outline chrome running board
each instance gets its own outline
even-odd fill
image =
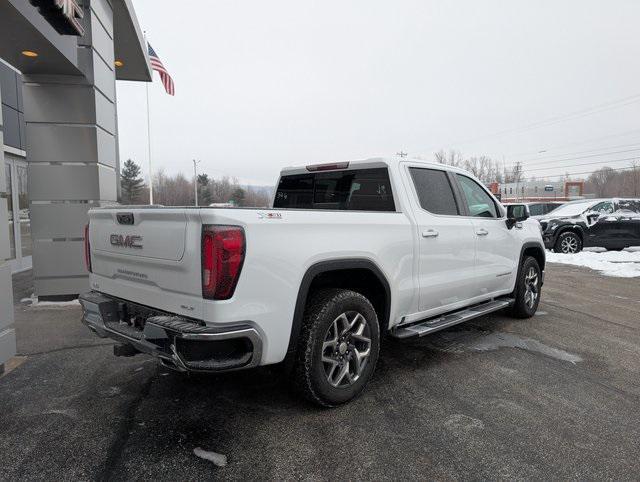
[[[426,335],[464,322],[508,307],[512,306],[515,300],[510,298],[506,299],[504,298],[483,303],[472,307],[442,315],[409,325],[401,326],[391,330],[390,334],[395,337],[401,339],[413,337],[421,337]]]

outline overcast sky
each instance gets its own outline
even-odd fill
[[[523,159],[527,176],[592,170],[602,161],[640,156],[640,0],[517,1],[513,0],[320,0],[246,0],[180,1],[134,0],[141,27],[176,82],[176,97],[166,96],[156,73],[150,89],[151,123],[154,169],[163,168],[167,173],[192,172],[191,158],[201,159],[200,169],[214,176],[226,174],[255,183],[272,184],[282,166],[390,155],[400,151],[431,158],[437,149],[457,148],[464,156],[488,155],[508,165]],[[120,152],[122,161],[130,157],[147,167],[145,84],[118,81]],[[557,119],[537,129],[533,124],[551,119]],[[615,161],[611,167],[628,166],[628,161]],[[560,161],[585,154],[591,158]]]

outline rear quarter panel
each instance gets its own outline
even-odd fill
[[[357,258],[371,260],[386,277],[391,289],[391,321],[412,307],[414,292],[414,234],[410,220],[401,212],[351,212],[288,210],[204,210],[200,211],[203,224],[217,224],[240,225],[246,230],[246,255],[240,278],[233,297],[229,301],[203,301],[203,319],[208,323],[216,325],[245,321],[253,323],[264,336],[263,364],[281,362],[286,355],[298,292],[304,275],[310,267],[321,261]],[[269,218],[266,213],[279,213]]]

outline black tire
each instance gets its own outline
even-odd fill
[[[532,257],[525,257],[520,268],[514,292],[515,302],[511,309],[511,315],[517,318],[529,318],[533,316],[537,310],[541,296],[542,280],[542,274],[538,263],[536,259]],[[531,284],[529,279],[532,273],[536,274],[535,289]],[[532,304],[529,301],[530,292],[532,289],[535,293],[535,299]]]
[[[579,235],[574,232],[570,231],[565,231],[559,235],[554,246],[554,252],[567,254],[576,253],[580,252],[583,248],[582,240]]]
[[[367,298],[357,292],[341,289],[330,289],[317,292],[312,295],[306,307],[298,345],[293,373],[293,385],[297,392],[313,403],[327,407],[338,406],[351,400],[360,394],[372,376],[378,358],[380,345],[380,331],[376,312]],[[349,326],[351,316],[362,330],[361,334],[354,333],[344,335],[345,340],[341,341],[342,326]],[[356,358],[361,359],[356,353],[361,355],[367,351],[365,347],[369,346],[368,357],[358,366]],[[330,383],[330,377],[334,382],[342,375],[342,385],[335,386]],[[358,372],[357,366],[362,367],[356,377],[350,371]],[[364,319],[365,328],[362,321],[355,313],[359,313]],[[347,373],[342,374],[346,362]],[[368,346],[363,339],[370,340]],[[330,370],[338,370],[338,374]],[[334,360],[328,363],[327,359]]]

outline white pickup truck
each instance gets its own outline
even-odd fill
[[[286,362],[296,388],[309,400],[329,407],[343,403],[360,393],[374,372],[383,335],[401,338],[421,336],[503,308],[519,318],[532,317],[539,304],[546,256],[538,222],[523,217],[507,216],[504,208],[480,182],[464,170],[417,160],[376,158],[360,161],[287,168],[281,172],[271,209],[192,207],[126,206],[90,210],[85,243],[91,291],[81,296],[84,323],[100,336],[118,340],[113,353],[126,357],[142,352],[156,356],[163,364],[179,371],[225,371]]]

